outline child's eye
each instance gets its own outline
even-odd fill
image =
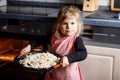
[[[63,23],[63,25],[66,25],[68,23]]]
[[[76,23],[72,22],[71,25],[72,23],[72,25]]]

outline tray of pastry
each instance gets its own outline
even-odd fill
[[[16,56],[14,59],[14,63],[22,68],[27,71],[32,72],[44,72],[48,71],[53,70],[60,67],[61,66],[60,62],[61,56],[57,54],[46,51],[47,52],[39,51],[34,51],[32,52],[26,53],[23,55]]]

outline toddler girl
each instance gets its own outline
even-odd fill
[[[82,80],[82,74],[80,68],[79,64],[78,66],[78,61],[82,61],[86,59],[87,55],[87,51],[83,43],[83,41],[80,35],[83,29],[83,22],[80,10],[76,7],[72,5],[68,5],[70,6],[65,6],[60,9],[58,14],[57,19],[55,26],[51,35],[46,36],[46,43],[49,43],[50,45],[50,51],[60,55],[62,56],[62,58],[60,62],[62,66],[62,68],[59,68],[55,70],[46,72],[44,80]],[[23,52],[30,52],[32,48],[40,44],[41,44],[39,40],[32,40],[26,47],[21,50],[21,54]]]

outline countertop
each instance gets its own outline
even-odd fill
[[[104,47],[115,48],[120,49],[120,45],[118,44],[108,43],[102,42],[94,41],[87,39],[86,39],[83,37],[82,36],[84,44],[86,45],[99,46]]]
[[[120,27],[120,20],[115,17],[115,15],[119,12],[115,12],[108,10],[100,10],[102,9],[92,12],[83,12],[84,17],[83,21],[84,19],[84,24],[87,25],[97,26],[112,27]],[[35,20],[50,21],[55,21],[57,16],[57,11],[50,14],[44,15],[35,15],[35,14],[33,15],[32,13],[26,14],[17,13],[7,12],[7,7],[5,6],[1,7],[0,8],[0,18],[11,19],[15,19],[30,20]]]
[[[97,26],[111,27],[120,27],[120,22],[119,18],[118,20],[116,16],[118,12],[114,12],[107,10],[97,10],[99,11],[91,12],[83,12],[84,18],[84,24],[88,25]]]

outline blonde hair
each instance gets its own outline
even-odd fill
[[[68,5],[70,6],[65,6],[61,8],[60,9],[57,16],[57,20],[53,30],[57,38],[58,36],[59,38],[60,32],[59,33],[61,25],[61,24],[64,20],[70,16],[75,16],[77,20],[78,27],[77,32],[77,36],[78,36],[82,33],[83,29],[83,23],[82,14],[79,8],[76,7],[72,5]]]

